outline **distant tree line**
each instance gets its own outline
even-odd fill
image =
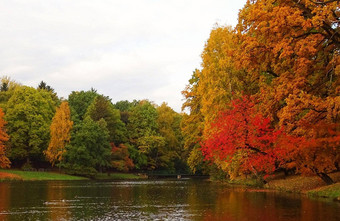
[[[158,171],[167,173],[182,172],[187,171],[186,154],[183,149],[183,138],[180,127],[182,115],[176,112],[165,103],[159,106],[147,100],[121,101],[113,104],[108,96],[100,94],[93,88],[87,91],[73,91],[66,100],[59,98],[52,87],[48,85],[43,81],[35,88],[22,85],[4,76],[1,80],[0,95],[0,107],[3,111],[0,115],[0,167],[12,167],[26,169],[56,167],[70,174],[92,176],[99,172],[114,170],[119,171]]]

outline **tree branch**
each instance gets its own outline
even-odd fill
[[[339,2],[339,0],[330,0],[322,2],[320,1],[315,1],[311,0],[309,1],[315,4],[318,4],[325,5],[329,3],[335,2]]]
[[[243,147],[238,147],[235,149],[247,149],[257,152],[255,153],[259,153],[263,155],[267,155],[267,153],[262,151],[257,148],[253,147],[248,144],[244,144],[246,145]]]
[[[277,77],[279,77],[279,75],[278,75],[274,72],[270,70],[267,70],[266,72],[276,78]]]

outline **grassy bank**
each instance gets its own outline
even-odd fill
[[[11,180],[20,180],[24,181],[29,180],[87,180],[88,178],[78,176],[74,176],[60,173],[52,172],[34,172],[30,171],[12,170],[8,170],[0,169],[0,181]],[[96,180],[112,180],[141,179],[141,177],[137,175],[129,173],[109,173],[111,174],[103,173],[99,173],[93,178]]]
[[[86,180],[87,178],[75,176],[68,175],[59,173],[49,172],[36,172],[30,171],[10,170],[0,170],[0,180],[24,180],[22,181],[29,180]]]
[[[226,182],[233,185],[239,185],[270,190],[285,192],[299,193],[306,194],[311,197],[321,197],[333,199],[340,201],[340,172],[336,172],[338,173],[329,174],[330,176],[336,183],[332,185],[326,185],[319,177],[315,176],[303,176],[297,175],[285,176],[282,174],[278,174],[265,180],[268,182],[264,184],[260,181],[256,179],[240,179],[230,180]]]

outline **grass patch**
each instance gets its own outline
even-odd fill
[[[340,196],[340,183],[336,183],[336,184],[326,186],[311,190],[307,192],[308,197],[309,196],[316,197],[322,197],[335,198],[339,198]]]
[[[49,172],[34,172],[30,171],[10,170],[0,170],[0,172],[5,173],[3,174],[8,174],[14,177],[12,180],[86,180],[87,178],[75,176],[68,175],[59,173]],[[4,179],[2,179],[0,176],[0,180],[9,180],[8,178],[4,177]]]
[[[94,179],[103,180],[118,180],[135,179],[141,179],[141,177],[137,175],[130,173],[113,173],[109,174],[105,173],[99,173],[95,175]]]

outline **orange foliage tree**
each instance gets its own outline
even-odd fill
[[[266,157],[253,157],[255,153],[261,155],[261,150],[267,148],[272,151],[273,158],[262,161],[258,166],[269,165],[293,169],[297,172],[305,174],[310,173],[318,174],[327,184],[332,182],[327,174],[339,169],[338,131],[340,126],[340,53],[340,22],[339,1],[331,0],[249,0],[239,14],[239,22],[235,29],[220,27],[213,29],[202,54],[202,69],[196,71],[184,93],[186,100],[183,106],[191,108],[189,114],[183,118],[182,127],[187,141],[191,141],[191,145],[197,147],[192,149],[191,153],[195,153],[200,139],[205,141],[202,150],[204,155],[209,156],[215,164],[224,169],[231,166],[230,160],[238,162],[237,167],[247,167],[243,160],[247,159],[254,167],[256,158],[260,161]],[[245,145],[237,147],[231,142],[248,140],[242,131],[256,132],[260,124],[249,125],[247,129],[242,123],[240,112],[236,111],[238,106],[230,101],[241,96],[241,94],[254,95],[257,99],[257,105],[246,107],[245,113],[261,116],[266,125],[274,131],[283,128],[279,137],[271,136],[272,142],[267,142],[267,147],[263,146],[259,148]],[[257,135],[251,138],[255,140],[262,136]],[[268,172],[268,168],[256,170]],[[227,154],[226,149],[235,151]],[[269,158],[271,154],[262,154]]]
[[[5,142],[8,141],[9,137],[7,133],[6,134],[5,126],[7,122],[4,119],[4,113],[0,107],[0,168],[9,168],[10,166],[10,161],[6,156],[6,149]]]
[[[311,98],[337,97],[340,88],[339,67],[340,60],[339,53],[339,43],[340,39],[339,28],[339,10],[338,1],[328,1],[294,0],[258,0],[256,1],[249,1],[241,11],[239,15],[239,23],[237,27],[240,49],[235,55],[240,59],[236,59],[236,65],[240,68],[244,68],[248,70],[249,74],[260,77],[263,83],[262,87],[263,101],[263,111],[272,116],[274,120],[279,121],[278,114],[286,107],[285,100],[289,95],[297,95],[302,92],[309,94]]]
[[[258,95],[261,101],[260,110],[266,116],[270,116],[277,128],[285,128],[285,132],[291,135],[286,141],[292,143],[294,148],[287,152],[288,168],[294,168],[297,172],[318,174],[327,184],[332,182],[327,173],[337,170],[339,161],[338,154],[339,150],[336,146],[340,112],[340,77],[340,63],[339,48],[340,44],[339,23],[339,1],[283,0],[275,1],[269,0],[248,1],[239,14],[239,23],[237,27],[240,50],[235,54],[239,57],[234,64],[239,68],[246,69],[250,75],[259,77],[260,92]],[[297,140],[299,144],[288,140]],[[330,156],[326,161],[326,155]]]
[[[71,131],[73,123],[71,120],[70,108],[69,107],[68,102],[64,101],[56,111],[55,115],[53,118],[50,128],[50,136],[51,136],[49,145],[47,150],[44,152],[47,158],[53,166],[58,161],[59,163],[62,159],[63,155],[66,151],[65,146],[70,142],[71,136]]]

